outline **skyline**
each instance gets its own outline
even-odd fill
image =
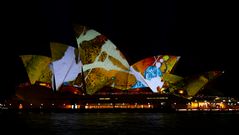
[[[223,3],[184,3],[180,3],[173,0],[165,2],[161,0],[158,5],[156,2],[140,2],[137,6],[124,2],[112,2],[108,1],[100,2],[96,2],[96,4],[90,4],[94,1],[83,2],[67,2],[63,0],[61,1],[49,2],[45,1],[37,3],[32,3],[32,7],[24,5],[25,10],[15,14],[22,16],[18,23],[17,30],[26,32],[19,37],[19,46],[15,47],[15,56],[26,53],[47,55],[49,53],[47,49],[50,41],[57,41],[73,45],[75,44],[73,30],[71,26],[71,22],[81,23],[104,34],[107,37],[123,52],[130,64],[132,64],[144,58],[156,55],[161,55],[165,54],[182,56],[175,69],[175,73],[183,76],[215,70],[224,70],[225,74],[219,80],[216,87],[223,88],[225,93],[239,95],[236,91],[232,90],[228,91],[224,89],[234,89],[234,87],[229,84],[235,82],[234,70],[231,63],[235,61],[235,50],[230,40],[230,26],[231,16],[227,16],[227,8],[221,9],[220,6],[223,6]],[[35,17],[30,14],[35,12]],[[86,6],[81,6],[77,7],[81,4]],[[94,8],[93,12],[89,10]]]

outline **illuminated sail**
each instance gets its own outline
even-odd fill
[[[167,73],[170,73],[174,66],[176,64],[180,57],[178,56],[160,55],[157,56],[146,58],[132,65],[130,69],[132,74],[133,73],[136,76],[137,80],[137,82],[131,87],[134,88],[138,88],[149,87],[151,88],[153,92],[161,92],[161,91],[164,86],[165,80],[163,79],[163,75]]]
[[[171,93],[178,89],[179,85],[178,87],[176,84],[184,79],[183,77],[176,75],[168,73],[164,73],[166,74],[163,74],[163,78],[165,82],[164,88],[165,87],[169,88],[169,90]]]
[[[31,84],[35,84],[37,81],[40,82],[44,82],[51,83],[51,79],[52,73],[49,66],[51,62],[51,58],[47,57],[48,56],[34,55],[22,55],[20,56],[21,58],[28,75],[29,79],[31,83]]]
[[[114,44],[103,35],[96,31],[92,29],[89,29],[83,26],[76,26],[75,29],[77,36],[77,42],[83,66],[84,78],[86,85],[86,91],[89,95],[94,93],[105,86],[111,86],[122,89],[127,89],[127,86],[129,81],[127,80],[131,80],[134,81],[135,80],[134,76],[129,74],[129,65],[127,61],[123,55]],[[82,79],[78,79],[79,82]]]
[[[211,81],[213,80],[222,74],[222,72],[220,71],[211,71],[197,75],[185,78],[185,81],[184,79],[185,86],[183,87],[187,92],[189,97],[190,96],[194,96],[207,84]]]
[[[81,72],[82,65],[79,58],[78,57],[78,49],[74,48],[74,47],[58,43],[53,42],[51,43],[52,61],[53,59],[52,63],[54,74],[55,84],[56,90],[60,90],[59,89],[64,82],[67,82],[74,81]]]

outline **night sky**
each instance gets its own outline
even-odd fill
[[[7,47],[12,50],[14,47],[14,54],[11,58],[14,63],[12,66],[16,67],[14,71],[10,70],[9,66],[4,67],[10,74],[5,77],[6,84],[12,88],[1,88],[2,95],[7,95],[14,92],[15,85],[23,80],[25,75],[24,69],[17,59],[17,56],[23,54],[33,54],[50,55],[49,45],[49,41],[57,41],[75,46],[76,44],[72,27],[72,23],[78,23],[94,29],[106,36],[122,51],[131,64],[132,64],[144,58],[161,54],[177,55],[182,56],[175,69],[174,74],[185,76],[201,73],[212,70],[225,70],[224,75],[220,77],[213,82],[211,88],[219,90],[229,96],[239,96],[239,91],[236,87],[237,82],[236,79],[238,74],[236,69],[237,61],[237,53],[236,44],[234,40],[235,15],[233,3],[193,1],[188,0],[183,2],[174,0],[150,0],[146,0],[131,2],[128,0],[115,1],[111,0],[87,0],[83,1],[79,0],[53,0],[50,2],[47,0],[26,2],[19,2],[11,5],[5,12],[12,14],[5,19],[9,22],[5,28],[11,32]],[[4,59],[3,63],[8,63],[12,64],[5,55],[1,54]],[[11,81],[13,77],[15,81]],[[10,13],[13,9],[15,11]]]

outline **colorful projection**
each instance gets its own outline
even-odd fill
[[[180,57],[178,56],[160,55],[158,56],[150,57],[142,60],[132,65],[130,69],[131,73],[134,74],[137,80],[137,82],[131,87],[134,88],[138,88],[149,87],[151,88],[153,92],[161,92],[165,82],[163,79],[163,74],[168,73],[170,73],[174,66],[176,64]]]
[[[20,55],[21,59],[24,65],[26,70],[31,84],[35,84],[37,82],[44,82],[51,83],[52,73],[50,69],[51,58],[47,57],[48,56],[34,55]]]
[[[54,79],[56,90],[60,90],[59,89],[64,82],[67,82],[74,81],[81,72],[82,65],[78,54],[79,53],[78,49],[74,48],[74,47],[58,43],[53,42],[50,44],[52,55],[52,66],[54,73]]]
[[[129,82],[134,83],[135,79],[133,75],[129,74],[129,65],[127,61],[123,55],[114,44],[103,35],[96,31],[86,27],[76,26],[75,28],[77,35],[77,42],[79,49],[79,53],[82,61],[83,67],[84,80],[86,85],[86,91],[88,94],[92,94],[105,86],[110,86],[121,89],[126,89],[131,87],[127,86],[130,85]],[[78,78],[76,84],[79,84],[82,79]],[[81,77],[83,76],[78,76]]]
[[[107,37],[92,29],[79,25],[75,25],[74,29],[76,34],[77,48],[65,44],[54,42],[50,42],[51,54],[51,58],[45,56],[33,55],[24,55],[20,56],[23,62],[29,77],[31,84],[38,84],[42,86],[46,84],[40,82],[52,84],[53,90],[59,90],[76,93],[84,93],[92,95],[104,87],[110,87],[119,90],[125,90],[149,87],[154,92],[164,93],[167,89],[171,94],[178,90],[186,90],[189,96],[195,96],[199,91],[202,88],[210,81],[222,74],[220,71],[212,71],[196,76],[184,78],[176,75],[170,74],[180,58],[179,56],[161,55],[150,57],[141,60],[130,66],[122,53]]]

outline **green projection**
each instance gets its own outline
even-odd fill
[[[31,84],[35,84],[37,81],[42,82],[52,83],[51,82],[52,73],[50,69],[51,58],[45,56],[37,55],[22,55],[20,56],[27,72],[28,76],[30,80]]]

